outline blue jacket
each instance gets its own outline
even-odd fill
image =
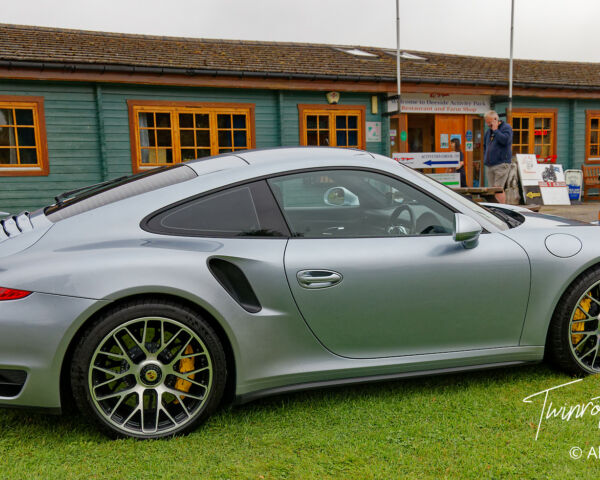
[[[513,132],[510,125],[503,121],[499,124],[498,128],[494,133],[490,128],[485,132],[484,139],[484,164],[487,166],[491,166],[498,165],[502,163],[510,163],[512,158],[512,148]]]

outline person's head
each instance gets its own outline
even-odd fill
[[[452,149],[455,151],[460,151],[460,140],[457,138],[453,138],[449,141],[452,145]]]
[[[493,110],[489,110],[484,116],[485,124],[489,127],[487,128],[492,128],[493,125],[497,126],[499,122],[499,117],[497,112]]]

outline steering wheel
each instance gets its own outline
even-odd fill
[[[395,208],[389,218],[386,230],[389,235],[409,235],[414,234],[416,230],[415,223],[415,216],[409,205],[404,204]],[[408,211],[409,219],[408,225],[403,221],[399,220],[400,215],[404,210]]]

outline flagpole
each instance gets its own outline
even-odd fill
[[[396,0],[396,28],[397,50],[396,54],[397,66],[397,97],[398,113],[402,112],[401,111],[401,64],[400,41],[400,27],[399,4],[399,0]]]
[[[511,121],[512,113],[512,107],[513,85],[513,48],[514,26],[514,0],[511,0],[511,16],[510,39],[510,49],[509,72],[509,100],[507,112],[507,121]]]

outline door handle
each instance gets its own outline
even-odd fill
[[[297,279],[300,285],[305,288],[311,289],[324,288],[336,285],[342,281],[343,277],[340,273],[328,270],[302,270],[297,273]]]

